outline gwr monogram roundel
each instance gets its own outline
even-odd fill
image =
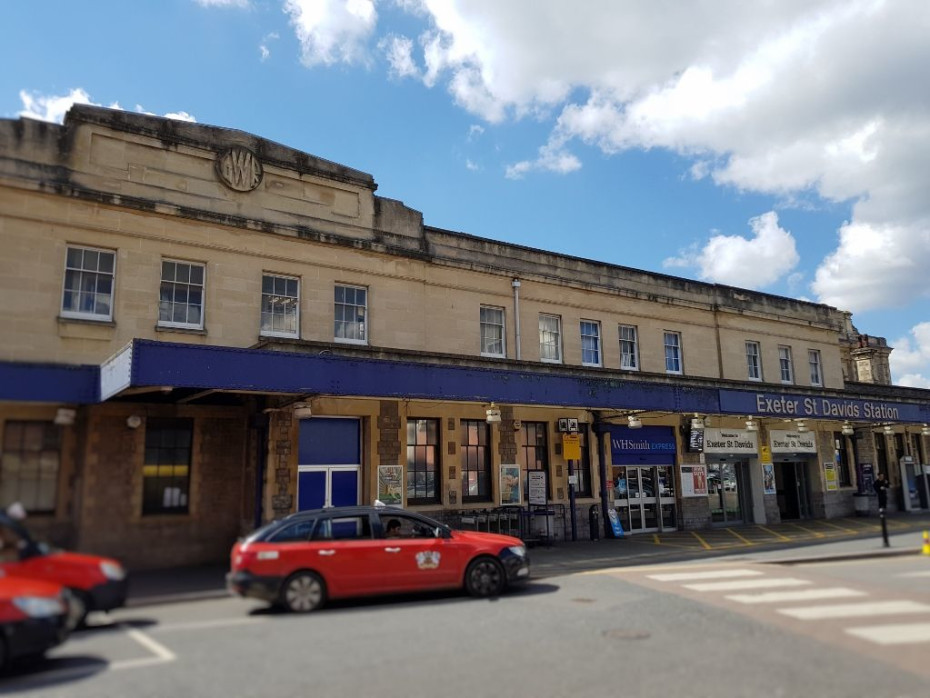
[[[263,168],[261,162],[253,152],[243,147],[233,147],[220,154],[216,161],[216,171],[221,181],[233,190],[244,192],[253,190],[261,183],[263,176]]]

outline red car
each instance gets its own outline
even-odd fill
[[[24,657],[40,656],[66,639],[69,631],[69,593],[59,585],[41,581],[12,577],[0,577],[0,670],[4,670],[13,660]]]
[[[27,578],[51,582],[68,588],[71,593],[72,617],[77,625],[81,625],[90,611],[108,611],[125,605],[128,589],[128,580],[125,570],[119,562],[109,558],[57,550],[44,543],[35,541],[20,522],[0,512],[0,574],[8,577]]]
[[[499,595],[510,585],[527,581],[530,571],[525,547],[521,539],[497,534],[455,530],[425,516],[395,508],[359,506],[303,511],[266,525],[232,547],[228,584],[233,594],[261,599],[295,612],[314,611],[330,599],[404,592],[463,588],[478,598]]]

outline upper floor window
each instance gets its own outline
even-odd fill
[[[745,344],[746,349],[747,367],[747,376],[749,380],[762,380],[760,343],[753,341],[747,341]]]
[[[143,514],[187,513],[189,509],[190,475],[193,434],[193,419],[148,418],[146,427],[143,475]]]
[[[546,362],[553,362],[560,363],[562,360],[561,347],[561,318],[555,315],[541,314],[539,320],[540,360]]]
[[[582,320],[580,323],[581,345],[582,351],[582,364],[586,366],[601,366],[601,351],[600,324],[595,321]]]
[[[633,326],[619,325],[620,356],[621,354],[620,368],[628,370],[639,370],[638,355],[638,349],[637,328]]]
[[[205,268],[203,264],[179,261],[163,260],[161,277],[158,324],[163,326],[196,329],[203,329],[203,315]]]
[[[20,502],[28,512],[50,513],[55,511],[61,448],[61,428],[50,421],[24,421],[8,420],[4,425],[2,448],[0,452],[0,503]]]
[[[407,419],[407,467],[406,471],[407,483],[407,504],[423,504],[439,502],[439,487],[441,479],[440,462],[439,419]]]
[[[342,285],[336,284],[334,292],[334,335],[335,341],[349,343],[364,344],[368,343],[367,328],[367,288],[363,287]]]
[[[91,248],[69,246],[67,250],[61,310],[62,317],[109,321],[113,316],[113,304],[115,265],[115,252]]]
[[[816,350],[809,350],[808,352],[810,372],[810,382],[812,386],[822,386],[823,382],[820,351]]]
[[[664,339],[666,373],[682,374],[682,358],[681,335],[677,332],[664,332]]]
[[[261,334],[266,335],[292,337],[299,337],[299,280],[294,277],[281,276],[270,274],[263,274],[262,281],[261,322]]]
[[[791,348],[787,346],[779,346],[778,350],[780,369],[780,377],[782,383],[794,383],[794,378]]]
[[[505,357],[504,326],[504,308],[485,306],[481,306],[480,313],[481,351],[481,356]]]

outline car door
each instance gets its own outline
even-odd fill
[[[451,540],[442,537],[434,523],[416,517],[393,513],[381,514],[382,574],[384,591],[417,591],[458,586],[461,581],[459,567],[460,547]],[[387,532],[393,523],[399,524],[399,533],[388,538]]]
[[[329,594],[332,598],[375,593],[379,592],[379,565],[383,552],[383,542],[373,538],[371,518],[368,514],[334,515],[320,519],[308,546],[306,560],[308,568],[316,569],[323,575]]]

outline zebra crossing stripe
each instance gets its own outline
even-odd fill
[[[860,627],[844,629],[847,634],[881,645],[894,645],[915,644],[930,641],[930,623],[907,623],[899,624]]]
[[[648,578],[659,581],[682,581],[747,577],[752,576],[760,576],[764,573],[760,571],[745,569],[738,569],[734,570],[718,570],[697,572],[672,573],[648,575]]]
[[[758,604],[792,602],[866,596],[866,592],[840,587],[825,588],[790,591],[765,592],[756,594],[739,594],[726,596],[727,599],[745,604]]]
[[[809,585],[813,583],[809,581],[795,578],[769,578],[765,579],[751,579],[731,581],[711,582],[684,585],[685,588],[696,591],[735,591],[753,589],[787,587]]]
[[[930,612],[930,605],[908,600],[899,600],[897,601],[871,601],[848,604],[831,605],[778,609],[778,613],[802,620],[815,620],[837,618],[848,618]]]

